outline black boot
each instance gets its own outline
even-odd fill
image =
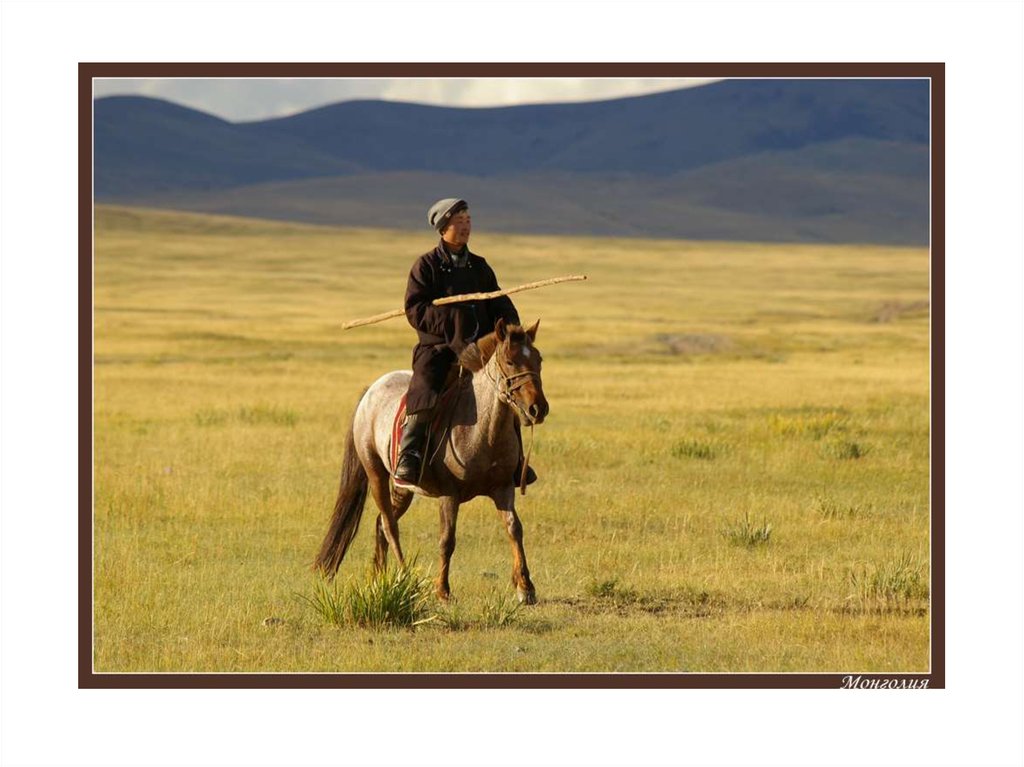
[[[514,472],[513,478],[515,487],[519,487],[522,476],[522,458],[521,456],[519,462]],[[528,466],[526,473],[526,485],[532,484],[537,481],[537,476],[532,466]]]
[[[400,445],[400,453],[393,477],[398,481],[408,484],[415,485],[419,480],[421,471],[426,439],[430,420],[429,413],[416,413],[407,416],[404,425]]]

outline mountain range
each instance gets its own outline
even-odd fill
[[[470,201],[478,228],[509,232],[757,241],[858,242],[921,245],[929,241],[930,99],[928,80],[858,79],[740,80],[650,95],[588,103],[529,105],[494,108],[456,108],[378,101],[349,101],[277,119],[234,123],[166,101],[141,97],[105,97],[94,101],[94,194],[97,201],[339,225],[426,229],[426,209],[438,198],[456,196]]]

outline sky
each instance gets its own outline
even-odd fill
[[[701,85],[714,80],[707,78],[638,79],[622,78],[486,78],[464,79],[420,78],[386,79],[351,78],[293,79],[217,79],[213,78],[165,79],[139,79],[112,78],[94,80],[94,97],[132,94],[161,98],[233,121],[256,120],[293,114],[328,104],[355,99],[378,99],[460,107],[502,106],[527,103],[587,101],[638,95]]]

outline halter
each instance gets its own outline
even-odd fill
[[[487,377],[495,388],[499,401],[509,405],[518,411],[532,428],[536,419],[526,411],[518,401],[513,397],[514,393],[524,386],[529,378],[534,377],[540,382],[540,375],[532,370],[509,374],[503,367],[500,360],[499,349],[495,349],[492,359],[498,374],[492,376],[489,365],[484,369]]]

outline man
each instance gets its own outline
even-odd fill
[[[470,252],[468,246],[471,230],[471,218],[467,202],[453,197],[437,201],[428,211],[428,223],[442,237],[436,248],[418,258],[410,271],[405,302],[406,317],[419,336],[413,352],[413,376],[408,389],[407,410],[394,477],[399,482],[415,485],[420,476],[428,427],[441,389],[452,366],[466,347],[493,330],[498,319],[503,317],[506,323],[520,324],[519,316],[511,300],[506,296],[488,300],[433,306],[434,299],[448,296],[500,290],[494,273],[483,258]],[[535,482],[536,476],[531,468],[527,468],[527,483]],[[518,475],[511,481],[518,485]],[[519,436],[518,418],[515,428]]]

